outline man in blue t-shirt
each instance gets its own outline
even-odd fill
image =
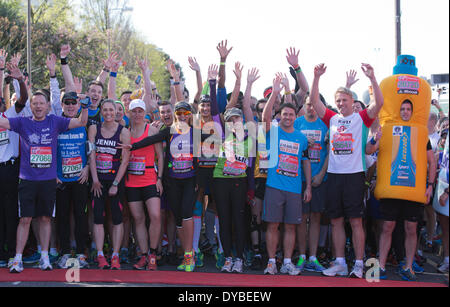
[[[278,241],[278,227],[280,223],[284,223],[284,237],[283,241],[284,257],[284,262],[280,272],[285,274],[296,275],[301,274],[291,260],[295,242],[295,226],[301,223],[302,213],[302,202],[309,202],[311,198],[311,165],[307,154],[308,140],[302,133],[294,128],[294,123],[296,116],[296,109],[294,105],[287,103],[280,106],[281,119],[278,125],[272,124],[272,112],[275,100],[281,90],[281,78],[277,77],[274,81],[272,94],[263,111],[263,117],[266,127],[268,149],[270,158],[263,212],[263,220],[268,223],[266,237],[269,261],[264,273],[273,275],[277,273],[275,257]],[[306,188],[302,198],[302,169],[306,178]]]
[[[308,155],[311,165],[312,187],[312,198],[310,202],[303,204],[303,221],[297,228],[297,238],[300,252],[300,256],[297,265],[297,269],[317,272],[321,272],[325,269],[318,261],[316,257],[319,240],[321,214],[325,211],[326,191],[326,186],[325,184],[328,165],[328,128],[318,116],[313,107],[308,96],[304,106],[306,112],[304,116],[297,118],[294,124],[294,128],[302,132],[308,140],[309,145],[308,150]],[[306,245],[307,241],[309,246],[309,260],[306,262]],[[309,232],[307,230],[306,220],[310,221]]]

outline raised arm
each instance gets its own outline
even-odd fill
[[[299,60],[298,58],[300,51],[296,51],[296,49],[292,47],[290,47],[290,48],[286,50],[287,54],[286,58],[288,62],[293,68],[296,74],[296,78],[299,86],[299,91],[295,94],[303,95],[309,92],[309,86],[307,81],[299,64]]]
[[[219,115],[219,112],[220,113],[217,99],[216,86],[217,79],[218,73],[218,66],[213,64],[209,66],[208,71],[208,79],[210,90],[210,95],[211,103],[210,101],[211,111],[211,115],[214,116]]]
[[[52,54],[47,56],[46,61],[46,65],[49,71],[50,79],[50,95],[51,93],[50,99],[51,105],[56,115],[62,115],[62,107],[60,103],[61,95],[61,93],[58,80],[56,76],[56,64],[57,58],[55,54]]]
[[[116,61],[118,57],[118,55],[116,52],[112,52],[106,60],[103,60],[103,67],[101,72],[97,78],[96,80],[102,82],[100,83],[105,84],[105,82],[111,70],[113,61]]]
[[[226,66],[225,68],[227,57],[233,48],[232,46],[229,50],[227,47],[227,40],[223,41],[221,41],[216,48],[218,51],[220,55],[220,60],[219,79],[218,88],[225,88],[226,72]]]
[[[153,67],[151,70],[149,67],[148,59],[145,59],[141,61],[138,61],[138,64],[141,70],[143,76],[144,82],[144,92],[143,101],[145,102],[146,106],[146,113],[151,113],[158,108],[158,106],[153,93],[152,83],[151,80],[151,76],[154,70]]]
[[[184,101],[183,89],[181,88],[180,75],[180,70],[176,69],[175,65],[173,61],[169,59],[167,63],[167,68],[169,72],[172,77],[174,82],[173,84],[175,92],[176,102]]]
[[[230,100],[227,105],[225,109],[230,109],[237,106],[235,105],[237,104],[240,91],[241,81],[243,66],[241,66],[240,62],[236,62],[235,65],[234,73],[236,77],[236,80],[233,92],[232,93]]]
[[[25,107],[26,103],[28,99],[28,90],[24,81],[24,77],[22,73],[15,63],[10,62],[6,65],[8,70],[10,71],[10,75],[13,79],[17,80],[19,84],[20,90],[19,89],[20,96],[15,103],[16,113],[20,113]]]
[[[76,90],[74,81],[72,73],[67,61],[67,58],[70,53],[71,50],[70,45],[62,45],[61,48],[60,52],[61,64],[61,69],[65,83],[65,91],[68,92],[75,92]]]
[[[281,81],[281,83],[285,91],[285,102],[289,103],[293,103],[292,93],[290,89],[289,79],[287,78],[286,74],[278,73],[280,77]]]
[[[4,73],[6,62],[6,61],[8,54],[4,49],[0,49],[0,97],[4,97],[2,96],[4,92],[3,90],[4,86]]]
[[[118,100],[116,90],[116,84],[117,74],[120,67],[120,63],[121,61],[116,58],[112,58],[111,63],[110,61],[111,66],[110,79],[109,77],[108,84],[108,98],[113,100],[116,101]]]
[[[70,121],[68,130],[72,129],[86,126],[88,121],[88,109],[90,105],[90,101],[89,99],[89,103],[83,103],[83,99],[80,100],[81,96],[79,99],[82,103],[81,105],[82,109],[81,116],[80,118],[72,118]],[[82,97],[85,98],[84,94]]]
[[[371,103],[368,108],[367,111],[368,116],[372,119],[375,119],[383,106],[384,102],[384,98],[382,93],[375,76],[374,71],[374,70],[371,65],[363,63],[361,67],[364,73],[369,79],[371,83],[373,90],[374,97],[375,103]]]
[[[326,67],[324,64],[320,64],[315,67],[314,72],[314,78],[311,90],[310,100],[316,112],[321,119],[325,116],[326,110],[326,108],[320,100],[319,91],[319,82],[320,78],[326,71]]]
[[[356,79],[357,72],[355,70],[351,70],[348,72],[346,72],[346,88],[349,89],[357,82],[360,80],[358,79]]]
[[[244,96],[243,106],[243,110],[246,122],[254,122],[253,112],[252,112],[250,104],[251,104],[251,94],[253,83],[260,78],[259,74],[259,70],[256,68],[252,68],[252,69],[248,71],[247,84]]]
[[[271,95],[269,99],[264,108],[262,116],[266,126],[266,133],[270,130],[271,126],[273,112],[273,108],[277,97],[281,91],[281,78],[277,75],[275,79],[273,81],[273,90]]]
[[[195,104],[196,110],[197,108],[196,104],[197,105],[200,99],[203,88],[202,83],[202,79],[200,67],[195,57],[188,57],[188,59],[190,66],[191,69],[196,72],[197,88],[197,92],[194,98],[193,103]]]

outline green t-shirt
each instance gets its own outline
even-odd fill
[[[233,134],[230,134],[225,141],[221,147],[217,163],[214,170],[213,177],[216,178],[243,178],[247,177],[246,170],[250,165],[249,155],[253,145],[252,146],[251,138],[245,137],[244,141],[239,142]]]

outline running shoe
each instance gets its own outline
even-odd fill
[[[147,257],[148,256],[142,255],[139,260],[133,267],[134,269],[139,270],[145,270],[148,262]]]
[[[233,261],[231,257],[227,257],[226,259],[225,257],[225,262],[221,269],[221,272],[231,272],[233,267]]]
[[[113,256],[111,260],[111,269],[114,270],[120,270],[120,260],[119,256],[115,255],[117,256]]]
[[[41,254],[37,252],[34,253],[34,254],[28,257],[23,258],[23,263],[28,264],[34,264],[39,262],[41,258]]]
[[[108,263],[106,259],[103,255],[99,255],[97,256],[98,268],[101,269],[109,269],[110,265]]]
[[[306,265],[304,266],[304,270],[311,272],[321,272],[325,270],[325,267],[322,266],[317,259],[313,261],[307,261]]]
[[[197,252],[195,252],[195,263],[196,267],[203,267],[204,265],[204,255],[200,250]]]
[[[301,257],[300,256],[296,266],[297,269],[301,271],[300,272],[304,270],[306,263],[306,259],[305,259]]]
[[[93,264],[93,263],[97,262],[97,256],[98,252],[94,249],[91,249],[89,253],[89,260],[88,258],[89,263]]]
[[[364,275],[364,269],[363,265],[361,265],[355,264],[350,274],[349,275],[350,278],[357,278],[362,279]]]
[[[120,261],[120,263],[125,264],[126,264],[130,263],[129,258],[129,250],[125,248],[122,248],[120,251],[119,255]]]
[[[58,253],[54,254],[50,254],[49,252],[49,260],[51,264],[54,264],[58,262],[60,258]]]
[[[266,269],[264,270],[264,274],[267,275],[273,275],[277,274],[277,270],[276,263],[272,262],[268,262]]]
[[[260,271],[263,269],[263,265],[262,256],[258,254],[254,256],[251,267],[251,270]]]
[[[423,274],[425,270],[415,261],[413,261],[412,267],[413,269],[415,274]]]
[[[185,272],[193,272],[195,268],[195,258],[193,250],[191,253],[185,253]]]
[[[181,271],[185,271],[186,269],[186,260],[187,259],[183,258],[182,262],[177,268],[177,270]]]
[[[348,276],[348,270],[347,265],[342,265],[335,262],[334,262],[331,267],[327,269],[322,271],[322,274],[326,276],[330,276],[333,277],[337,275],[340,276]]]
[[[443,263],[437,268],[438,272],[445,274],[448,274],[449,272],[449,263],[445,263],[445,262]]]
[[[208,239],[203,240],[200,244],[200,247],[199,247],[202,252],[205,253],[212,249],[213,246],[210,243]]]
[[[159,266],[161,266],[165,264],[166,259],[165,254],[164,256],[162,252],[157,252],[156,257],[156,264]]]
[[[250,249],[246,249],[244,253],[244,258],[245,260],[244,265],[247,267],[251,267],[254,257],[254,252]]]
[[[216,268],[220,269],[224,266],[225,262],[225,258],[224,253],[219,253],[218,251],[215,255],[216,261]]]
[[[14,260],[11,265],[10,269],[10,273],[21,273],[23,271],[24,267],[23,268],[23,263],[22,261],[18,261]]]
[[[78,260],[79,266],[80,269],[89,268],[89,264],[85,255],[83,254],[78,254],[76,258]]]
[[[150,254],[149,256],[148,254],[147,260],[148,266],[147,264],[147,269],[151,271],[156,271],[157,269],[158,264],[157,263],[157,256],[154,254]]]
[[[49,271],[53,270],[53,268],[50,262],[50,259],[46,257],[45,258],[41,258],[39,262],[39,268],[44,271]]]
[[[401,268],[399,272],[400,277],[401,275],[402,280],[407,281],[417,281],[417,278],[414,272],[408,268],[409,269]]]
[[[57,266],[61,269],[67,269],[68,267],[67,262],[71,257],[71,255],[69,254],[63,254],[65,255],[61,256],[57,263]]]
[[[8,262],[8,266],[6,267],[11,268],[14,262],[15,258],[10,258]]]
[[[0,268],[3,268],[7,267],[7,261],[5,260],[0,260]]]
[[[243,260],[240,258],[236,258],[233,262],[233,266],[231,271],[237,273],[243,273]]]
[[[290,263],[284,264],[282,266],[280,270],[280,273],[284,274],[288,274],[292,276],[295,276],[301,274],[300,269],[298,269],[291,261]]]

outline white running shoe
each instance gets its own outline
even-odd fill
[[[277,268],[276,263],[270,262],[268,262],[268,264],[265,270],[264,269],[264,274],[267,275],[267,274],[272,275],[278,274],[277,273]]]
[[[449,273],[449,264],[444,262],[443,264],[442,262],[442,265],[438,267],[438,270],[440,273],[447,274]]]
[[[322,272],[323,275],[333,277],[337,275],[340,276],[347,276],[348,274],[348,270],[347,265],[341,265],[335,262],[334,262],[332,266],[329,268],[323,271]]]
[[[243,273],[243,260],[239,258],[236,258],[233,265],[232,270],[232,272],[241,273]]]
[[[48,257],[44,258],[41,258],[39,262],[39,268],[44,271],[49,271],[53,270],[53,269],[52,265],[51,265]]]
[[[230,273],[232,271],[233,265],[233,261],[231,257],[229,257],[225,259],[225,263],[221,269],[222,272],[226,272]]]
[[[67,262],[71,257],[71,255],[69,254],[63,254],[65,255],[61,256],[57,263],[57,266],[61,269],[66,269],[68,268],[67,263]]]
[[[291,262],[287,264],[283,264],[283,265],[280,270],[280,273],[284,274],[288,274],[292,276],[295,276],[300,274],[300,270],[294,266],[295,265]]]
[[[23,267],[23,262],[21,261],[14,260],[11,265],[10,268],[10,273],[20,273],[22,272],[24,268]]]
[[[357,265],[355,264],[352,271],[349,276],[351,278],[357,278],[362,279],[364,275],[363,266],[361,265]]]

